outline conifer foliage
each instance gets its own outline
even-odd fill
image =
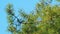
[[[13,10],[13,6],[10,4],[7,5],[6,11],[8,15],[7,15],[9,26],[8,25],[8,30],[13,34],[60,34],[60,6],[58,5],[51,6],[51,4],[52,0],[50,2],[46,1],[42,1],[39,3],[37,3],[36,8],[37,9],[33,11],[35,12],[28,14],[26,14],[25,11],[24,13],[22,9],[19,13],[19,16],[23,18],[24,19],[19,19],[17,15],[16,17],[14,13],[15,13]],[[47,2],[48,2],[48,3],[47,4]],[[20,27],[21,27],[21,28],[20,29]]]

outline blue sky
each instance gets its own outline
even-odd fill
[[[35,6],[38,1],[39,0],[0,0],[0,34],[9,34],[9,32],[7,32],[7,25],[8,27],[7,16],[5,10],[7,4],[9,3],[13,4],[15,11],[18,11],[19,9],[23,9],[28,13],[33,10],[34,10]],[[55,4],[55,0],[54,2],[51,4]]]

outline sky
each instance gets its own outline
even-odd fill
[[[39,1],[40,0],[0,0],[0,34],[10,34],[7,30],[8,23],[7,20],[7,15],[5,10],[7,9],[5,9],[7,4],[9,3],[13,4],[15,12],[16,11],[20,10],[18,9],[23,9],[28,13],[33,10],[34,10],[36,5]],[[55,4],[55,2],[54,0],[52,4]]]

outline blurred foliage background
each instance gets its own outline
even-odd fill
[[[19,16],[16,16],[14,9],[12,4],[8,4],[6,8],[7,15],[8,23],[9,23],[8,27],[8,31],[9,31],[13,34],[60,34],[60,5],[56,5],[52,6],[51,4],[52,0],[41,0],[40,2],[36,4],[36,9],[32,11],[33,12],[29,14],[25,13],[21,8],[18,12],[19,14]],[[60,0],[56,0],[59,1],[60,3]],[[22,18],[17,18],[20,17]]]

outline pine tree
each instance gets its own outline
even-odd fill
[[[8,18],[8,23],[9,23],[8,29],[12,34],[60,34],[60,6],[58,5],[51,6],[51,4],[50,4],[52,1],[49,1],[49,2],[48,1],[41,1],[40,3],[37,3],[37,5],[36,5],[36,10],[34,10],[34,12],[32,11],[32,13],[29,14],[27,14],[22,10],[19,11],[19,15],[20,15],[20,17],[22,17],[23,19],[18,18],[18,16],[16,16],[14,13],[16,12],[13,11],[14,9],[13,9],[13,6],[11,4],[8,4],[7,8],[6,9],[7,10],[7,13],[8,15],[7,15],[7,18]],[[19,28],[22,27],[22,28]],[[47,2],[48,2],[48,3]],[[16,20],[15,19],[16,19]]]

